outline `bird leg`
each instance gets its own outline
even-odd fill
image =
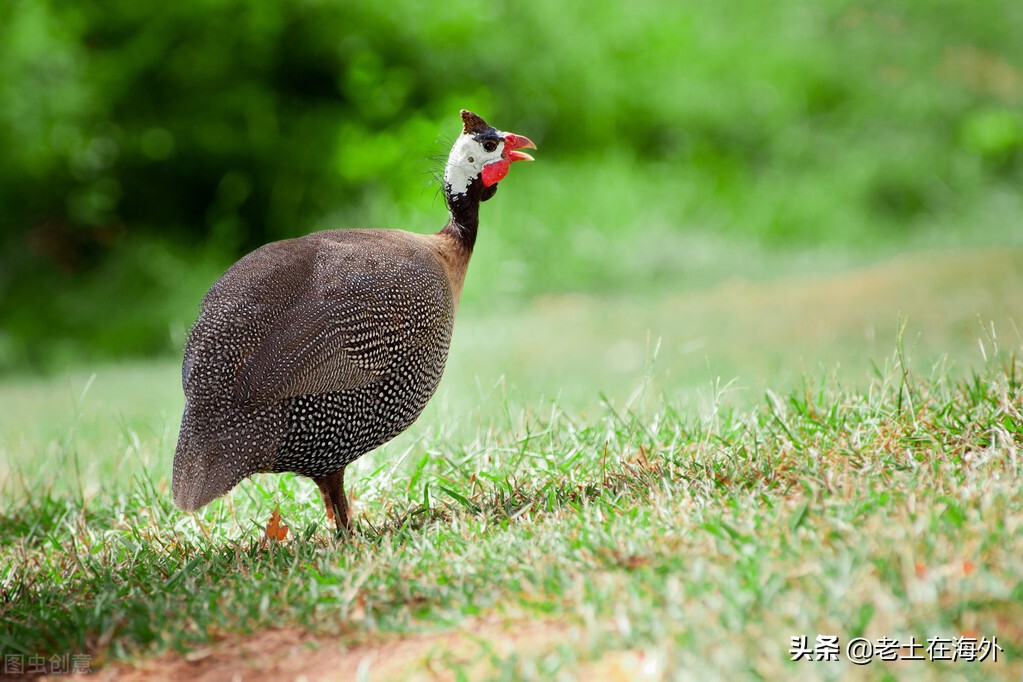
[[[338,530],[350,530],[347,501],[344,490],[344,466],[338,471],[334,473],[314,480],[319,488],[325,505],[328,519],[333,519]]]

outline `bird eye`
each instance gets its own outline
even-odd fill
[[[482,141],[482,145],[485,151],[489,153],[495,151],[497,147],[497,141],[490,139]]]

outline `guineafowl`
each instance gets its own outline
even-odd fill
[[[439,233],[428,235],[385,229],[330,230],[265,245],[237,261],[210,287],[185,347],[182,378],[186,400],[173,465],[173,499],[181,509],[192,511],[229,492],[240,480],[259,472],[294,472],[316,481],[329,516],[340,530],[350,526],[343,484],[346,465],[410,427],[437,388],[445,365],[464,276],[477,238],[479,203],[492,197],[514,161],[533,160],[520,149],[536,147],[528,138],[496,130],[475,114],[462,110],[462,128],[445,165],[443,188],[451,219]]]

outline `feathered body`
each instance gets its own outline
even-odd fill
[[[290,471],[314,478],[326,476],[401,432],[416,419],[435,390],[444,367],[451,336],[458,293],[451,283],[464,275],[468,252],[461,263],[446,261],[441,242],[454,238],[444,234],[426,236],[384,230],[334,230],[265,245],[233,265],[208,292],[186,348],[183,375],[186,403],[178,451],[188,455],[175,458],[174,480],[192,484],[178,486],[175,497],[180,507],[192,510],[223,494],[252,473]]]

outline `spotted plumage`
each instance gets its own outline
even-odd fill
[[[191,511],[230,491],[240,481],[253,473],[290,471],[313,478],[319,485],[328,513],[340,528],[349,525],[342,481],[346,465],[403,431],[417,418],[436,389],[446,361],[458,299],[477,233],[479,203],[492,197],[510,162],[531,158],[515,149],[534,146],[527,138],[495,130],[476,115],[463,111],[463,131],[453,148],[445,172],[445,197],[452,217],[445,228],[432,236],[393,230],[330,230],[263,246],[234,264],[208,291],[186,346],[182,376],[186,402],[174,460],[173,492],[176,505]]]

